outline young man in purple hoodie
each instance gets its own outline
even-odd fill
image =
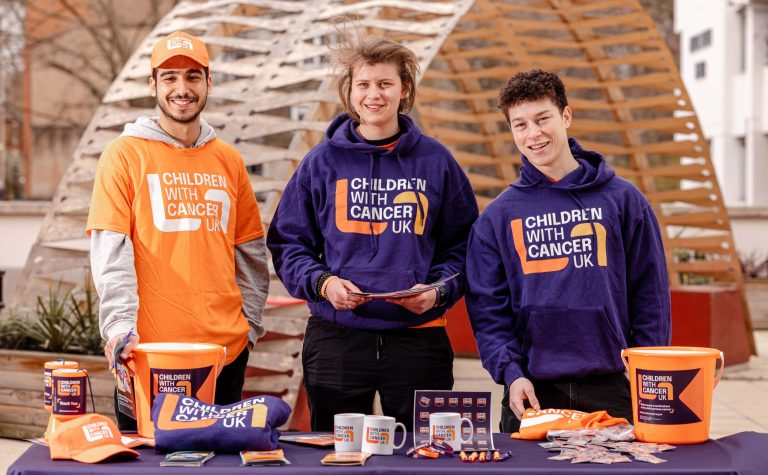
[[[535,70],[514,75],[500,91],[498,105],[508,121],[518,150],[522,151],[520,177],[488,206],[473,227],[467,253],[468,310],[483,365],[497,383],[505,385],[501,423],[502,432],[517,432],[525,407],[573,409],[589,412],[606,409],[612,416],[632,419],[630,388],[619,353],[624,347],[669,345],[671,336],[669,287],[663,244],[653,210],[641,192],[631,182],[617,176],[598,152],[584,150],[575,139],[566,136],[572,117],[562,81],[556,74]]]

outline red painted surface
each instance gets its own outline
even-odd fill
[[[310,413],[304,386],[303,383],[300,387],[296,401],[293,410],[289,426],[289,430],[295,431],[308,432],[311,430],[310,425]]]
[[[469,320],[464,298],[463,298],[453,306],[447,313],[447,325],[446,329],[456,356],[469,357],[479,357],[476,344]]]
[[[736,287],[705,286],[686,286],[671,290],[672,304],[672,344],[676,346],[694,346],[715,348],[724,352],[726,366],[734,364],[747,362],[750,356],[749,338],[744,320],[740,294]]]

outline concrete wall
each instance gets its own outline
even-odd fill
[[[51,206],[49,202],[0,201],[0,269],[5,271],[2,291],[3,301],[7,304],[11,301],[11,297],[21,274],[30,250],[37,239],[45,214]]]
[[[737,249],[741,255],[756,253],[764,257],[768,257],[768,241],[765,236],[768,236],[768,208],[764,207],[729,207],[729,214],[736,244]]]

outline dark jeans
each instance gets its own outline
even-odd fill
[[[217,405],[226,405],[238,402],[242,399],[242,390],[244,383],[244,375],[249,356],[248,348],[246,347],[238,356],[235,360],[223,368],[216,381],[216,390],[214,403]],[[137,428],[137,424],[135,420],[123,414],[118,410],[117,397],[117,392],[115,389],[114,398],[114,403],[116,418],[121,432],[136,432]]]
[[[444,327],[379,331],[367,331],[348,328],[311,316],[306,329],[302,358],[305,385],[311,416],[311,430],[316,431],[333,431],[333,414],[349,412],[372,414],[375,392],[379,392],[383,413],[406,425],[408,432],[413,430],[414,390],[450,390],[453,386],[453,351]]]
[[[631,401],[630,383],[623,373],[612,374],[594,375],[581,378],[567,378],[547,381],[531,380],[534,386],[535,393],[542,409],[550,408],[559,409],[573,409],[585,412],[593,412],[605,409],[611,416],[625,418],[631,423],[633,422]],[[519,432],[520,422],[509,407],[509,387],[506,386],[503,399],[500,426],[501,432]],[[525,406],[530,407],[527,400]]]

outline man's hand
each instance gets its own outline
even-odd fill
[[[522,420],[522,417],[525,410],[524,404],[524,400],[528,400],[532,408],[536,410],[540,410],[540,406],[535,394],[533,385],[529,379],[522,377],[520,377],[511,384],[509,390],[509,405],[518,420]]]
[[[435,306],[439,297],[437,289],[433,289],[433,291],[426,291],[406,298],[386,299],[387,302],[403,306],[407,310],[415,314],[420,315],[424,313]],[[427,287],[427,285],[421,284],[416,284],[411,288],[418,288]]]
[[[339,277],[332,277],[326,288],[325,295],[326,299],[331,303],[336,310],[351,310],[371,300],[371,299],[362,296],[350,295],[350,292],[361,292],[359,288],[350,281]]]
[[[121,333],[110,339],[105,345],[104,353],[108,361],[109,367],[111,369],[114,365],[113,356],[114,350],[118,343],[125,339],[126,333]],[[120,355],[121,359],[127,359],[134,347],[138,344],[139,340],[138,336],[135,334],[131,334],[129,340],[124,347]]]

